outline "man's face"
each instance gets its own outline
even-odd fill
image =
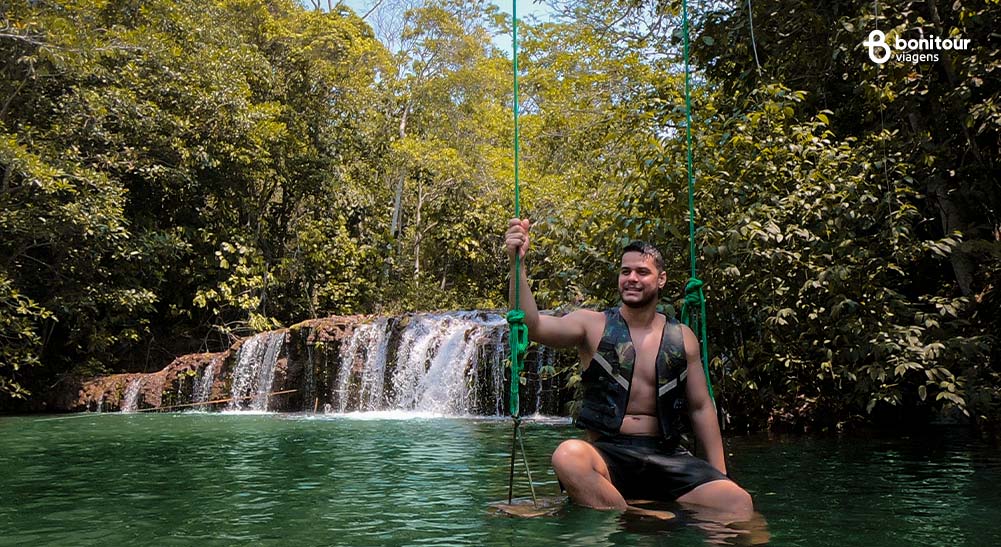
[[[634,308],[642,308],[659,299],[659,292],[664,286],[666,282],[666,272],[658,272],[654,258],[636,251],[623,254],[618,280],[618,287],[623,305]]]

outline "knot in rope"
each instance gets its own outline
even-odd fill
[[[512,336],[511,344],[512,350],[517,350],[518,353],[524,353],[528,347],[528,329],[524,322],[525,314],[521,309],[512,309],[505,315],[512,334],[517,334],[517,336]]]
[[[705,301],[703,290],[704,282],[696,277],[692,277],[687,282],[685,288],[685,296],[681,314],[682,322],[691,326],[691,321],[693,314],[693,309],[700,310],[703,308]]]
[[[522,310],[517,308],[509,311],[506,316],[510,328],[509,341],[511,364],[511,376],[509,409],[511,416],[517,418],[520,413],[519,395],[520,375],[524,365],[524,356],[529,345],[528,334],[528,329],[524,322],[525,315]]]
[[[700,346],[705,346],[700,353],[709,394],[715,405],[715,398],[709,372],[706,326],[705,320],[706,310],[703,288],[704,282],[693,275],[685,285],[685,296],[681,312],[681,321],[692,329],[697,335],[701,335],[700,339]]]

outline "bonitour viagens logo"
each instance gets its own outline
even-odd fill
[[[925,62],[935,62],[939,60],[939,51],[964,50],[969,48],[970,40],[957,37],[942,38],[935,36],[924,36],[914,39],[905,39],[899,36],[894,39],[892,45],[886,41],[886,35],[882,31],[874,30],[869,33],[868,38],[862,45],[868,48],[868,53],[871,60],[878,64],[886,63],[892,56],[896,61],[916,63]]]

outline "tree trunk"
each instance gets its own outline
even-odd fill
[[[419,286],[420,268],[420,263],[421,233],[420,227],[421,221],[421,211],[424,198],[423,185],[419,182],[417,192],[417,201],[414,224],[414,256],[415,254],[414,270],[415,280]]]
[[[394,202],[393,213],[391,223],[391,237],[398,237],[401,228],[402,218],[402,197],[406,175],[406,171],[401,168],[394,197]],[[409,111],[411,107],[409,102],[402,111],[398,132],[400,140],[404,139],[406,135],[406,129]]]

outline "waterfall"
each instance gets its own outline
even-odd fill
[[[478,414],[501,415],[507,412],[506,402],[507,396],[504,386],[505,377],[509,370],[505,368],[507,353],[507,329],[497,328],[489,335],[493,338],[479,344],[478,353],[469,373],[469,382],[473,399],[472,408]]]
[[[477,357],[481,356],[481,348],[498,340],[498,331],[507,326],[505,320],[500,315],[471,312],[460,312],[452,314],[414,316],[402,334],[392,379],[393,407],[397,409],[449,414],[494,413],[494,409],[477,409],[475,392],[478,376]],[[490,360],[485,368],[494,368],[498,364]],[[498,376],[498,370],[490,370],[491,375]]]
[[[389,337],[388,327],[390,322],[384,318],[374,322],[361,325],[356,328],[350,340],[341,350],[341,365],[338,371],[336,393],[338,401],[338,412],[346,412],[351,403],[354,410],[370,411],[384,409],[384,374],[386,366]]]
[[[535,390],[535,402],[534,411],[536,415],[543,415],[546,403],[550,398],[545,396],[547,383],[551,391],[553,383],[551,378],[544,381],[541,372],[545,367],[554,368],[556,363],[556,351],[546,346],[540,345],[537,347],[536,360],[536,370],[534,386]],[[555,407],[559,406],[558,401]]]
[[[494,328],[493,339],[480,347],[480,354],[477,358],[478,365],[473,367],[472,377],[472,385],[476,387],[477,413],[491,415],[505,415],[508,411],[509,397],[505,382],[510,371],[506,364],[508,356],[508,346],[507,342],[508,328]]]
[[[124,393],[121,405],[121,412],[131,413],[137,411],[138,402],[143,382],[143,377],[131,379]]]
[[[542,400],[543,384],[541,374],[536,374],[535,397],[535,413],[539,416],[542,412]],[[547,347],[540,345],[537,350],[536,367],[537,372],[541,370],[546,363]],[[547,353],[551,354],[552,350]]]
[[[505,361],[508,357],[509,351],[507,341],[507,331],[504,329],[498,329],[498,339],[497,339],[492,362],[494,372],[492,385],[495,403],[496,414],[503,415],[509,413],[509,397],[508,393],[505,389],[505,376],[510,375],[510,369],[505,367]]]
[[[312,410],[315,408],[316,384],[314,358],[312,345],[306,345],[307,355],[307,361],[303,373],[304,377],[303,386],[303,410]]]
[[[285,331],[261,333],[246,340],[240,348],[236,356],[236,365],[233,372],[231,395],[232,399],[227,408],[231,410],[243,410],[266,411],[269,394],[273,384],[275,368],[285,340]]]
[[[197,403],[203,403],[209,400],[211,393],[214,380],[216,360],[214,359],[204,368],[200,377],[195,383],[192,396],[192,402]]]
[[[405,327],[394,336],[394,324],[385,318],[358,326],[341,347],[340,364],[334,387],[333,408],[336,412],[399,410],[455,415],[482,414],[496,414],[504,411],[504,370],[506,323],[502,316],[478,312],[458,312],[442,314],[421,314],[409,316]]]
[[[245,338],[227,352],[183,356],[156,373],[117,375],[93,380],[80,397],[86,396],[85,406],[100,411],[109,405],[133,413],[141,407],[185,408],[193,405],[205,410],[253,411],[296,410],[331,413],[400,411],[404,414],[431,414],[461,416],[500,416],[508,414],[509,355],[507,323],[501,314],[485,311],[413,313],[389,317],[335,317],[312,320],[287,330],[267,332]],[[525,355],[529,365],[521,391],[521,410],[524,415],[561,408],[564,391],[556,379],[541,380],[534,368],[554,363],[557,354],[549,349],[535,346]],[[296,394],[271,403],[270,394],[276,389]]]

